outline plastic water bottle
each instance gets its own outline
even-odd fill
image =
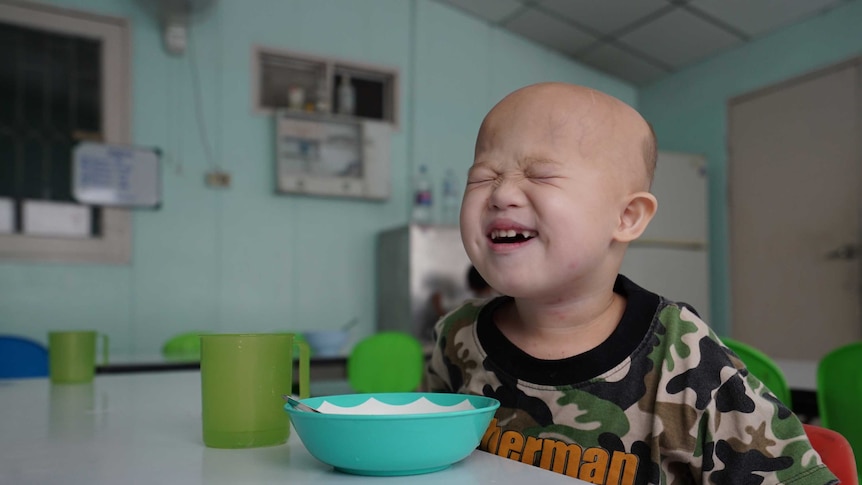
[[[442,211],[441,223],[449,225],[457,225],[459,221],[460,203],[458,189],[457,190],[458,183],[456,175],[452,169],[448,169],[442,183],[442,199],[441,203]]]
[[[432,185],[425,165],[419,166],[419,172],[414,182],[414,196],[412,214],[411,218],[413,223],[422,224],[431,224],[433,220],[432,212],[433,208],[433,204]]]

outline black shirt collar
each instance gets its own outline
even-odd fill
[[[626,307],[618,326],[606,340],[598,346],[584,353],[563,359],[555,360],[538,359],[521,350],[505,337],[493,322],[492,317],[496,309],[514,299],[506,296],[495,298],[482,309],[477,320],[477,330],[479,341],[493,364],[508,375],[539,385],[569,385],[576,384],[605,373],[619,364],[635,351],[646,335],[655,316],[661,297],[640,287],[622,275],[618,275],[613,291],[626,298]]]

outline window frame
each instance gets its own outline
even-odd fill
[[[0,2],[0,20],[21,26],[65,34],[98,39],[101,43],[102,63],[102,136],[105,143],[128,144],[131,138],[131,44],[129,23],[126,19],[28,2]],[[127,264],[131,263],[132,235],[132,217],[128,210],[107,207],[102,210],[102,237],[85,239],[40,237],[23,234],[0,234],[0,261],[22,261]]]

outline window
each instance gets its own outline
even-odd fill
[[[129,141],[129,35],[127,21],[34,4],[0,4],[0,77],[0,260],[15,260],[121,263],[129,262],[131,250],[131,217],[125,210],[84,206],[76,203],[71,197],[71,150],[79,141],[92,140],[123,144]]]

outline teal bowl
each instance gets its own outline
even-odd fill
[[[493,398],[459,394],[413,392],[336,395],[304,399],[300,401],[309,406],[328,411],[321,414],[294,409],[289,403],[285,408],[299,437],[312,456],[342,472],[361,475],[384,476],[414,475],[442,470],[470,455],[479,444],[500,402]]]

